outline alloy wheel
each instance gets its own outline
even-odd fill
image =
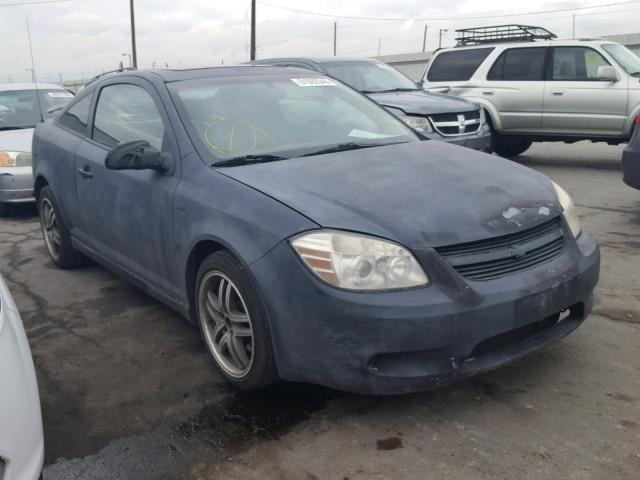
[[[41,225],[46,246],[49,253],[56,260],[60,258],[61,250],[61,237],[59,227],[55,210],[49,199],[46,198],[42,200],[40,210]]]
[[[201,282],[198,296],[200,321],[206,342],[213,356],[222,369],[230,376],[236,378],[242,378],[247,375],[253,365],[254,355],[254,337],[251,319],[242,296],[235,284],[224,273],[216,271],[206,273]]]

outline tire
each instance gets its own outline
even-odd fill
[[[514,139],[494,134],[494,152],[503,157],[514,157],[523,153],[531,146],[532,142],[527,140]]]
[[[46,186],[41,190],[38,200],[38,209],[42,234],[48,254],[56,266],[63,269],[71,268],[86,263],[86,257],[74,249],[71,243],[69,232],[61,214],[60,209],[50,187]]]
[[[239,261],[227,251],[218,251],[207,256],[200,266],[197,276],[195,294],[196,318],[204,341],[218,369],[228,383],[239,390],[253,391],[276,382],[278,378],[269,326],[265,308],[258,288],[253,278]]]
[[[5,217],[10,215],[11,213],[11,207],[9,204],[3,203],[0,202],[0,217]]]

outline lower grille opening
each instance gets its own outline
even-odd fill
[[[467,360],[470,360],[526,340],[568,318],[572,316],[582,316],[583,306],[580,302],[567,309],[549,316],[540,321],[529,324],[483,340],[475,346]]]

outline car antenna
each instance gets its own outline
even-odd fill
[[[36,97],[40,119],[42,123],[44,120],[41,103],[40,96],[38,88],[37,78],[34,61],[32,45],[29,20],[27,17],[26,19],[27,30],[28,36],[30,53],[32,77],[34,82],[35,87]]]

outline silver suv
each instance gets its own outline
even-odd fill
[[[600,39],[555,40],[555,35],[542,28],[519,25],[501,26],[459,30],[458,46],[440,50],[434,54],[427,65],[422,85],[428,91],[458,95],[483,106],[494,131],[494,151],[503,156],[515,156],[525,151],[533,141],[556,141],[573,142],[581,140],[604,141],[613,144],[627,142],[632,133],[635,118],[640,112],[640,58],[620,44]]]

